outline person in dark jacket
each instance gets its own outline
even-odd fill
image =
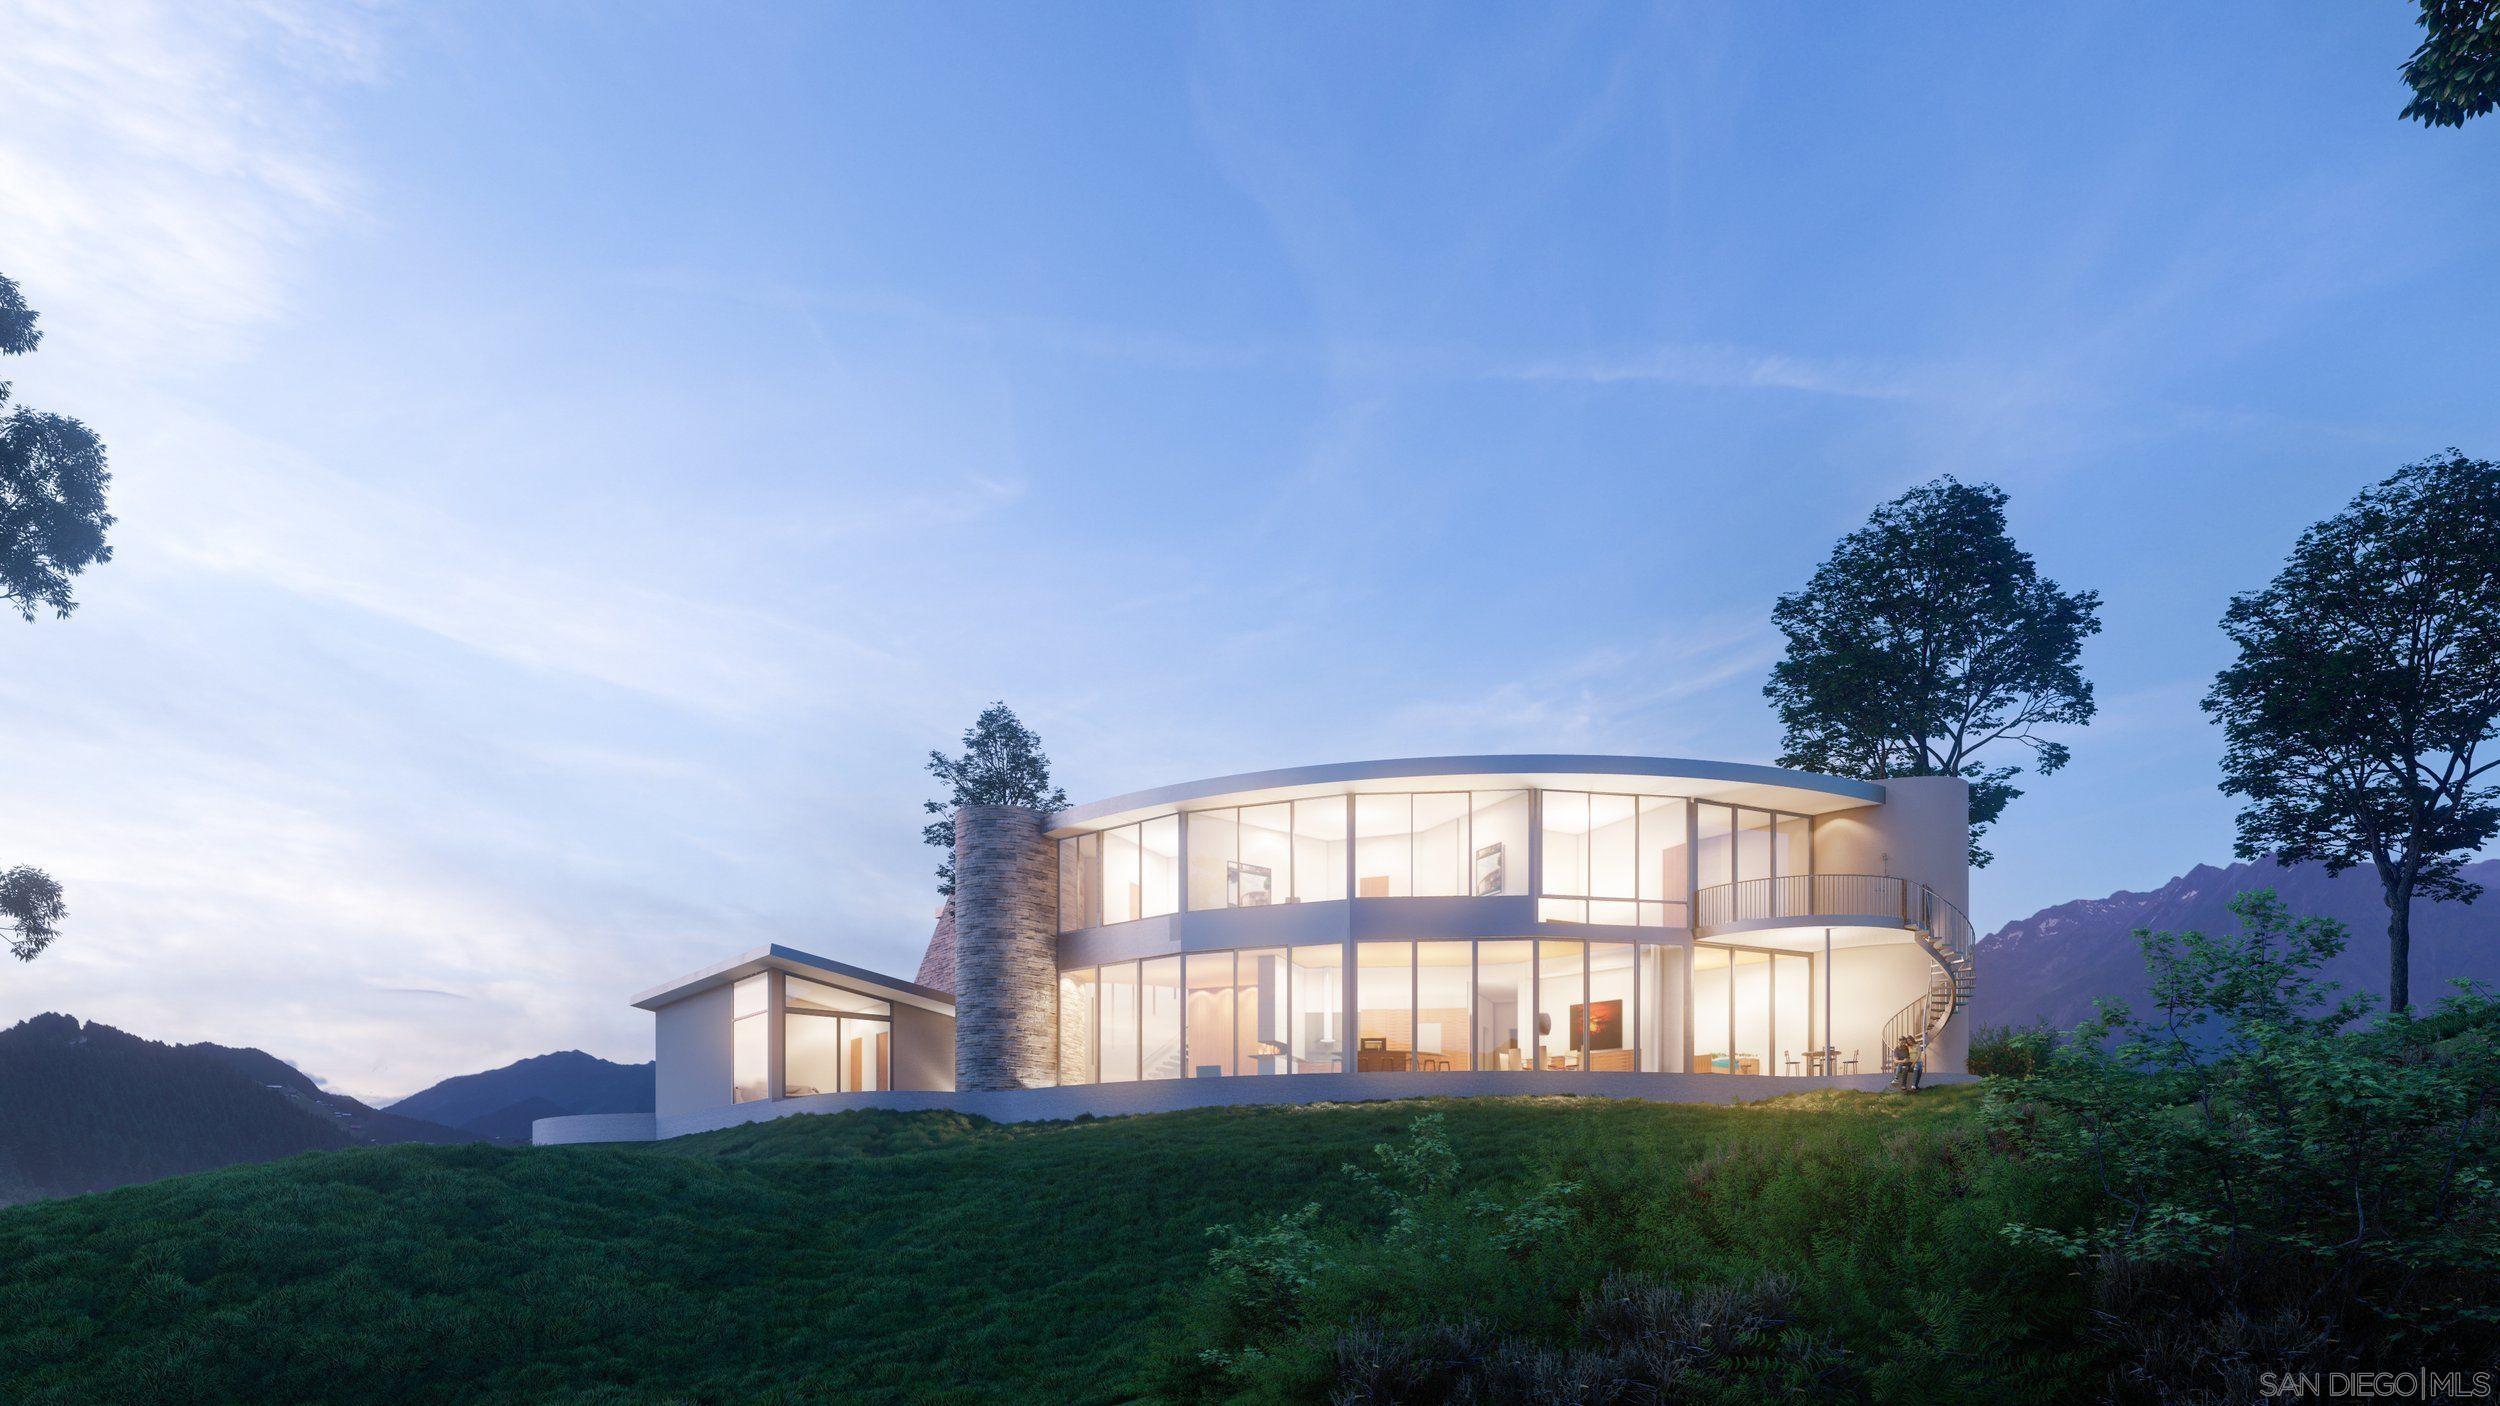
[[[1893,1080],[1893,1090],[1897,1092],[1910,1092],[1914,1086],[1912,1082],[1912,1046],[1910,1038],[1905,1034],[1895,1040],[1891,1053]]]

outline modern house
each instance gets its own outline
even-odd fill
[[[1966,782],[1941,776],[1868,782],[1738,763],[1603,756],[1523,754],[1357,762],[1230,776],[1116,797],[1052,813],[969,805],[956,815],[956,893],[918,982],[901,980],[777,945],[746,953],[635,996],[655,1016],[656,1113],[541,1120],[540,1143],[666,1137],[794,1113],[863,1107],[956,1108],[1008,1120],[1223,1104],[1481,1093],[1569,1092],[1722,1101],[1811,1086],[1877,1087],[1901,1036],[1917,1041],[1934,1076],[1963,1071],[1971,985]]]

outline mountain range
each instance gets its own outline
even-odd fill
[[[2322,974],[2350,992],[2370,993],[2384,1005],[2387,989],[2387,911],[2375,873],[2359,868],[2331,878],[2320,865],[2283,866],[2259,860],[2218,867],[2201,864],[2150,892],[2125,892],[2055,905],[1997,930],[1978,941],[1974,1014],[1977,1024],[2048,1024],[2063,1028],[2091,1016],[2096,997],[2117,997],[2142,1011],[2149,985],[2137,929],[2219,932],[2237,927],[2227,905],[2235,894],[2258,888],[2274,888],[2294,914],[2334,917],[2351,931],[2347,947],[2326,965]],[[2474,904],[2415,902],[2411,916],[2411,998],[2416,1008],[2429,1008],[2450,992],[2449,982],[2460,978],[2500,986],[2500,859],[2468,865],[2463,874],[2489,891]]]
[[[448,1080],[381,1110],[321,1088],[305,1073],[260,1049],[204,1043],[169,1045],[67,1015],[46,1013],[0,1032],[0,1206],[108,1188],[239,1163],[267,1161],[308,1151],[399,1143],[526,1142],[533,1118],[580,1112],[639,1111],[651,1107],[652,1066],[615,1064],[574,1050],[531,1058],[503,1068]]]

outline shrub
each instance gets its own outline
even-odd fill
[[[2057,1042],[2056,1033],[2044,1023],[2027,1026],[1994,1025],[1978,1027],[1972,1039],[1965,1067],[1974,1075],[2010,1078],[2026,1078],[2037,1072],[2053,1052]]]
[[[1990,1087],[1988,1119],[2002,1146],[2082,1187],[2089,1209],[2080,1230],[2017,1222],[2006,1233],[2087,1267],[2103,1336],[2115,1357],[2106,1390],[2114,1398],[2217,1403],[2250,1399],[2258,1372],[2371,1367],[2465,1367],[2500,1350],[2500,1031],[2489,999],[2461,994],[2428,1021],[2397,1014],[2365,1025],[2366,999],[2341,999],[2314,971],[2345,942],[2339,924],[2290,915],[2270,891],[2236,897],[2237,934],[2140,933],[2153,974],[2153,1013],[2140,1019],[2114,1003],[2078,1029],[2029,1080]]]

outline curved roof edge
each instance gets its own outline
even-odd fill
[[[1882,803],[1886,792],[1880,783],[1759,765],[1698,759],[1576,754],[1487,754],[1344,762],[1229,775],[1129,793],[1065,809],[1048,816],[1045,828],[1051,831],[1095,825],[1192,802],[1249,793],[1336,787],[1415,778],[1633,777],[1706,782],[1728,791],[1758,787],[1830,797],[1826,810]]]

